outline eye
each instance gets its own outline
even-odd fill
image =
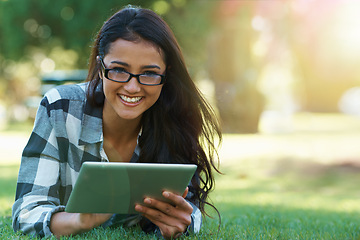
[[[147,71],[145,72],[141,75],[152,76],[156,76],[160,75],[156,72],[152,71]]]
[[[124,68],[117,67],[110,70],[113,71],[117,73],[122,73],[126,72]]]

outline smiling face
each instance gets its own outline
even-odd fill
[[[105,96],[104,108],[103,113],[103,117],[119,118],[129,120],[140,119],[143,113],[148,109],[156,102],[160,95],[163,85],[149,86],[140,84],[135,77],[131,78],[129,82],[123,83],[114,82],[108,79],[101,72],[101,77],[103,80],[103,88]],[[119,39],[111,43],[108,53],[105,56],[103,60],[105,67],[109,69],[114,69],[123,70],[135,74],[153,73],[160,74],[165,74],[166,66],[161,50],[153,44],[147,41],[141,39],[134,42],[121,39]]]

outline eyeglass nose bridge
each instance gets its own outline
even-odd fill
[[[140,79],[140,75],[142,74],[133,74],[129,72],[126,72],[129,74],[129,78],[127,79],[126,83],[130,81],[134,76],[135,78],[139,84],[141,84]]]

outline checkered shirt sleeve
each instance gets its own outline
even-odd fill
[[[85,103],[84,85],[75,85],[71,87],[62,87],[50,90],[43,98],[39,107],[34,124],[34,128],[29,140],[23,152],[21,162],[18,179],[15,202],[13,206],[13,227],[15,231],[20,230],[25,234],[36,235],[42,237],[46,237],[52,234],[49,227],[52,214],[59,211],[64,211],[65,206],[73,186],[77,178],[81,165],[84,160],[101,161],[101,156],[96,153],[101,151],[99,151],[100,142],[91,148],[86,149],[87,145],[79,145],[81,125]],[[94,119],[98,122],[102,122],[97,117],[87,116]]]

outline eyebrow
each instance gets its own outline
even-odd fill
[[[141,67],[145,69],[152,68],[156,68],[160,70],[162,69],[157,65],[146,65]],[[131,66],[129,64],[124,62],[118,61],[113,61],[110,63],[116,63],[114,64],[122,65],[127,67]]]

